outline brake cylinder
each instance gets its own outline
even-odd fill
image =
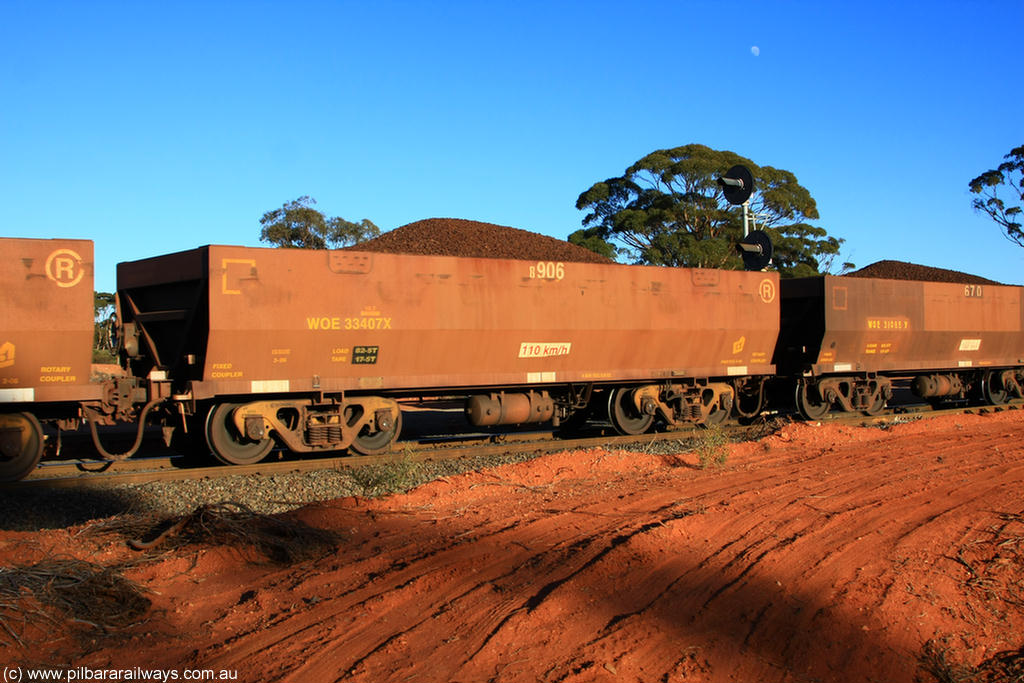
[[[911,387],[913,392],[919,397],[926,398],[955,395],[960,394],[963,390],[963,386],[959,377],[955,375],[920,375],[914,378]]]
[[[486,395],[474,395],[467,400],[465,411],[469,422],[476,426],[506,425],[549,421],[553,418],[555,410],[554,403],[548,392],[502,393]]]

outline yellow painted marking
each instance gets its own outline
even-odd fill
[[[375,317],[371,316],[351,317],[329,316],[316,316],[305,319],[309,330],[320,331],[345,330],[379,330],[392,329],[392,317]]]
[[[81,256],[76,252],[70,249],[59,249],[52,252],[47,258],[45,265],[45,271],[48,278],[56,283],[58,287],[67,288],[77,285],[82,279],[85,273]]]
[[[529,279],[563,280],[565,276],[565,264],[560,262],[540,261],[529,266]]]
[[[571,343],[567,342],[523,342],[520,344],[518,358],[540,358],[560,356],[566,356],[570,354],[571,350]]]
[[[243,377],[243,371],[238,371],[233,369],[233,364],[229,362],[222,362],[220,363],[213,363],[211,366],[211,371],[210,375],[211,379],[234,379]]]
[[[14,344],[10,342],[4,342],[0,347],[0,368],[10,367],[14,365],[16,358],[16,348]]]
[[[78,378],[70,373],[73,367],[65,365],[54,366],[42,366],[39,368],[40,376],[39,380],[41,383],[54,384],[68,384],[75,383]]]
[[[241,294],[241,289],[230,289],[228,286],[228,266],[240,264],[248,265],[255,269],[256,261],[251,259],[243,259],[223,258],[221,267],[223,271],[222,278],[222,294]]]
[[[887,331],[905,331],[910,329],[909,319],[904,318],[892,317],[876,317],[867,319],[867,329]]]
[[[40,383],[49,384],[72,384],[77,382],[77,377],[73,375],[41,375],[39,379]]]

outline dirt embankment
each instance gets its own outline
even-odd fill
[[[495,681],[885,681],[891,683],[935,680],[918,665],[926,646],[950,660],[974,664],[1023,645],[1024,611],[1020,605],[1024,535],[1024,410],[989,415],[946,417],[882,429],[792,424],[758,443],[731,445],[723,468],[700,469],[695,454],[661,455],[600,450],[564,453],[429,483],[403,495],[375,500],[347,498],[302,509],[292,517],[342,534],[342,546],[332,555],[286,567],[248,564],[237,551],[199,545],[167,551],[124,573],[152,591],[150,613],[120,641],[96,641],[90,654],[55,627],[42,648],[7,645],[0,655],[6,662],[56,662],[90,667],[139,666],[238,670],[239,681]],[[0,556],[24,561],[34,554],[61,554],[112,563],[130,556],[121,542],[68,531],[0,535]]]

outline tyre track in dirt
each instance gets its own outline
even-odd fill
[[[428,484],[404,495],[373,501],[345,499],[304,509],[296,515],[311,524],[343,531],[348,538],[338,555],[294,569],[244,568],[224,551],[203,551],[199,571],[238,572],[236,584],[225,578],[195,585],[191,576],[161,577],[159,567],[138,569],[138,579],[157,582],[169,636],[158,647],[140,642],[137,657],[252,672],[269,681],[678,681],[914,681],[922,644],[945,636],[973,658],[1024,630],[1019,610],[1000,622],[989,618],[992,608],[961,590],[966,572],[954,559],[958,548],[999,514],[1019,506],[1024,473],[1023,412],[991,416],[965,416],[879,429],[793,425],[759,443],[733,445],[724,469],[700,470],[694,457],[594,451],[559,454]],[[88,656],[93,665],[116,663],[125,653],[104,650]],[[172,635],[194,632],[202,639]]]
[[[984,488],[976,494],[958,498],[935,510],[930,499],[942,496],[944,492],[929,491],[907,498],[905,504],[892,513],[880,512],[883,502],[892,501],[886,486],[876,489],[877,496],[861,500],[855,505],[834,513],[822,529],[817,529],[812,537],[808,526],[797,527],[788,535],[783,535],[793,524],[767,523],[772,529],[764,529],[765,523],[755,524],[742,531],[726,527],[718,530],[724,537],[739,538],[712,552],[708,559],[697,563],[696,570],[712,568],[714,577],[720,584],[701,604],[691,609],[694,621],[698,621],[714,602],[731,591],[757,595],[770,594],[770,589],[763,590],[745,579],[764,559],[799,541],[827,549],[833,548],[830,527],[838,527],[837,536],[848,535],[846,517],[861,515],[867,510],[875,510],[874,518],[868,518],[857,541],[872,533],[884,534],[890,517],[905,519],[904,524],[920,533],[942,516],[991,495],[991,488]],[[866,478],[856,470],[837,480],[833,486],[816,489],[814,495],[829,497],[863,490]],[[671,592],[668,586],[682,584],[699,585],[707,580],[695,582],[691,573],[678,571],[656,586],[658,600],[648,599],[648,604],[662,603]],[[746,512],[753,518],[789,519],[788,511],[795,503],[791,501],[780,505],[772,504],[756,506]],[[846,548],[842,553],[826,551],[814,562],[808,563],[801,578],[818,573],[822,565],[853,554],[854,548]],[[772,606],[769,602],[759,610],[743,642],[747,648],[755,641],[759,623],[774,621],[769,617]],[[840,592],[858,578],[858,572],[831,577],[835,592]],[[945,449],[935,457],[955,457],[960,453],[986,444],[975,444],[967,448]],[[975,477],[992,469],[980,464],[975,470],[965,469],[965,477]],[[774,492],[767,481],[762,481],[761,497],[770,499]],[[734,550],[748,535],[755,539],[751,545]],[[811,621],[828,613],[828,609],[822,608],[812,612]],[[855,553],[864,556],[872,554],[877,549],[869,546]],[[897,546],[906,534],[898,533],[893,538],[892,547]],[[997,480],[1005,478],[1007,471],[995,471],[992,476]],[[935,472],[924,471],[922,477],[934,479]],[[642,617],[647,609],[633,611],[635,617]],[[583,649],[593,648],[597,641],[589,640]],[[764,543],[764,538],[781,538],[775,543]],[[789,483],[784,477],[779,483],[780,489]],[[885,479],[885,472],[874,471],[875,481],[880,474]],[[813,623],[807,623],[804,630],[813,630]],[[1020,478],[1020,468],[1016,467],[1016,479]],[[716,561],[721,557],[727,558],[721,565]],[[504,627],[510,621],[510,617],[501,622]],[[577,579],[584,581],[583,575],[577,572]],[[695,502],[700,503],[702,497],[695,497]],[[618,623],[614,617],[609,623]],[[775,618],[775,627],[781,619]]]
[[[420,550],[418,555],[392,566],[392,571],[383,571],[379,566],[360,568],[359,564],[373,558],[358,559],[345,568],[347,572],[362,572],[366,583],[353,589],[335,585],[330,603],[319,610],[316,623],[296,623],[287,619],[281,624],[261,625],[261,634],[237,647],[238,637],[226,642],[223,649],[232,651],[231,657],[216,662],[228,668],[238,665],[265,648],[272,648],[285,641],[313,646],[331,641],[335,631],[344,630],[349,633],[344,646],[347,658],[361,652],[351,666],[357,668],[362,661],[385,649],[388,644],[403,637],[404,631],[396,632],[383,642],[363,641],[350,623],[338,628],[338,619],[354,613],[372,614],[374,619],[390,619],[393,610],[378,607],[386,598],[419,591],[422,583],[429,582],[431,586],[451,584],[457,592],[433,590],[429,601],[420,605],[421,611],[430,613],[406,629],[412,631],[424,621],[442,615],[454,604],[477,592],[485,593],[490,604],[499,606],[496,614],[501,614],[503,583],[517,584],[516,574],[523,567],[547,573],[569,562],[594,541],[591,536],[583,535],[563,537],[547,518],[522,522],[493,531],[483,531],[478,527],[444,533],[415,534]],[[485,555],[499,556],[502,560],[467,590],[462,582],[461,567],[475,564]],[[534,547],[549,546],[540,552],[533,552],[521,542],[504,540],[503,535],[514,528],[518,538],[527,528]],[[382,515],[374,522],[379,534],[390,535],[392,522]],[[375,550],[356,546],[345,549],[348,555]],[[607,519],[607,526],[621,528],[620,515]],[[510,600],[504,611],[513,612],[524,607]],[[337,566],[321,568],[325,575],[337,571]],[[468,552],[463,546],[467,540],[473,543]],[[541,524],[544,528],[534,531],[532,524]],[[462,539],[452,544],[446,540],[452,537]],[[516,554],[511,556],[506,552],[509,547]],[[216,655],[215,649],[205,655]],[[431,548],[422,550],[428,542]]]

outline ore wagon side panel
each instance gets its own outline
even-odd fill
[[[931,343],[956,361],[955,367],[1002,366],[1019,364],[1024,353],[1024,332],[1018,312],[1021,306],[1022,289],[1018,287],[932,283],[925,283],[924,325],[931,337]]]
[[[922,283],[918,282],[824,276],[825,333],[821,353],[817,361],[821,366],[835,372],[865,371],[872,372],[910,367],[925,357],[916,345],[922,339],[919,335],[923,333]]]
[[[825,328],[820,346],[807,359],[817,374],[856,372],[889,372],[1008,365],[1018,364],[1024,348],[1024,331],[1021,324],[1021,288],[825,276],[821,280]]]
[[[209,342],[199,362],[201,379],[193,383],[198,398],[222,394],[311,391],[391,390],[688,377],[723,377],[773,372],[770,357],[778,331],[778,280],[775,274],[664,268],[385,254],[210,246],[206,252]]]
[[[85,240],[0,238],[0,288],[4,292],[0,309],[0,403],[71,401],[92,397],[89,382],[93,329],[93,242]]]

